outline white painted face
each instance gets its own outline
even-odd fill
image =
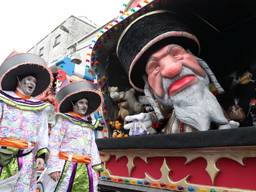
[[[22,91],[24,95],[31,96],[33,93],[36,87],[37,81],[35,77],[31,76],[27,76],[23,78],[18,82],[18,89]]]
[[[73,108],[73,112],[77,113],[81,115],[85,115],[88,109],[88,100],[85,98],[83,98],[79,100],[74,104]]]

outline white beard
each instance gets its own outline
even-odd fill
[[[181,91],[173,96],[167,95],[168,91],[168,88],[170,84],[170,80],[163,79],[163,83],[165,94],[163,98],[157,97],[164,106],[174,108],[177,119],[186,124],[189,125],[198,130],[201,131],[209,130],[211,122],[218,123],[216,124],[223,125],[228,123],[228,122],[223,113],[223,111],[215,96],[209,91],[208,86],[209,82],[208,77],[202,78],[204,77],[197,76],[197,82]],[[184,73],[195,74],[191,70],[186,68]]]

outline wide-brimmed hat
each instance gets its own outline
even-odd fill
[[[2,90],[11,91],[15,91],[17,87],[18,78],[20,79],[27,76],[31,75],[35,77],[37,81],[36,87],[32,95],[34,97],[39,95],[51,87],[53,78],[50,70],[47,66],[47,64],[44,59],[40,57],[37,55],[29,53],[20,53],[11,56],[4,60],[0,67],[0,85]]]
[[[148,57],[155,51],[166,45],[171,44],[176,44],[180,45],[186,49],[189,50],[196,55],[200,52],[200,46],[199,41],[196,36],[192,33],[190,29],[183,24],[178,18],[177,15],[169,11],[163,10],[155,10],[147,13],[139,17],[127,26],[119,38],[118,43],[116,49],[116,53],[123,67],[128,73],[129,81],[132,86],[136,89],[142,91],[144,87],[144,83],[143,76],[145,73],[145,67]]]
[[[86,115],[88,115],[92,113],[98,109],[102,103],[103,102],[103,98],[101,92],[98,90],[96,85],[88,81],[84,80],[80,81],[69,84],[60,89],[58,93],[56,94],[56,98],[59,105],[58,110],[58,111],[62,113],[66,113],[72,111],[73,111],[73,104],[79,100],[85,97],[88,101],[88,107]]]
[[[222,42],[222,35],[226,36],[228,30],[232,34],[233,27],[237,27],[240,24],[252,20],[252,16],[249,12],[248,6],[244,7],[244,1],[239,2],[230,0],[223,2],[221,7],[217,1],[195,1],[191,0],[187,1],[149,0],[144,1],[134,1],[134,6],[129,8],[124,12],[101,28],[96,35],[97,39],[93,40],[90,47],[92,48],[91,59],[92,66],[95,67],[99,82],[103,86],[107,80],[112,86],[127,87],[127,80],[124,75],[128,76],[131,85],[138,90],[142,91],[144,82],[142,78],[144,70],[139,67],[141,64],[140,62],[152,47],[154,43],[162,43],[168,39],[172,43],[180,44],[197,56],[199,46],[205,49],[200,50],[200,55],[208,60],[215,72],[220,72],[222,67],[217,64],[212,64],[216,57],[215,55],[210,53],[216,51]],[[153,23],[147,21],[149,18],[164,17],[169,13],[156,13],[160,10],[170,12],[170,21],[166,22],[174,25],[169,34],[165,29],[164,21]],[[156,29],[167,33],[159,37],[155,36],[156,39],[149,42],[148,37],[152,35],[157,35]],[[118,73],[120,81],[113,82],[113,78],[109,78],[114,73]],[[232,9],[235,7],[236,12],[230,15],[226,13]],[[143,25],[139,26],[138,24],[149,22],[149,26]],[[117,54],[120,62],[117,61]],[[132,43],[137,44],[132,47]],[[179,28],[175,23],[179,24]],[[131,76],[131,74],[137,74]],[[212,9],[207,8],[212,7]],[[125,49],[121,47],[126,47]]]
[[[180,15],[169,10],[164,10],[163,7],[157,7],[157,2],[152,2],[152,3],[136,11],[123,20],[109,28],[96,42],[93,48],[91,60],[93,65],[102,64],[108,62],[108,57],[113,54],[117,55],[121,65],[128,76],[130,84],[137,90],[143,91],[144,85],[143,75],[145,74],[145,62],[146,58],[152,50],[164,45],[173,43],[178,44],[189,50],[196,55],[200,53],[200,46],[199,41],[190,28],[183,24],[184,18]]]

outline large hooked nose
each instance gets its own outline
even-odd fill
[[[166,57],[161,59],[159,65],[160,63],[160,72],[163,77],[169,78],[173,78],[181,73],[182,69],[182,62],[178,62],[183,58],[174,58],[170,56]]]

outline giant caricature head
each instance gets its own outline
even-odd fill
[[[200,65],[195,57],[181,46],[176,44],[170,44],[163,47],[151,54],[147,61],[146,66],[146,70],[147,78],[149,85],[158,97],[163,97],[166,92],[169,96],[173,96],[190,86],[197,82],[196,74],[201,77],[206,77],[205,72]],[[171,82],[165,82],[168,78]]]
[[[121,63],[128,73],[130,84],[136,89],[140,91],[144,89],[149,89],[162,104],[168,107],[173,107],[177,118],[183,122],[199,130],[208,130],[212,121],[218,124],[227,124],[227,121],[218,102],[212,93],[208,90],[209,78],[212,80],[219,92],[223,91],[209,67],[204,61],[196,56],[199,52],[200,48],[199,40],[185,25],[181,23],[175,14],[164,10],[157,10],[141,16],[131,23],[123,32],[119,39],[117,49],[117,55]],[[145,80],[142,79],[145,75]]]

